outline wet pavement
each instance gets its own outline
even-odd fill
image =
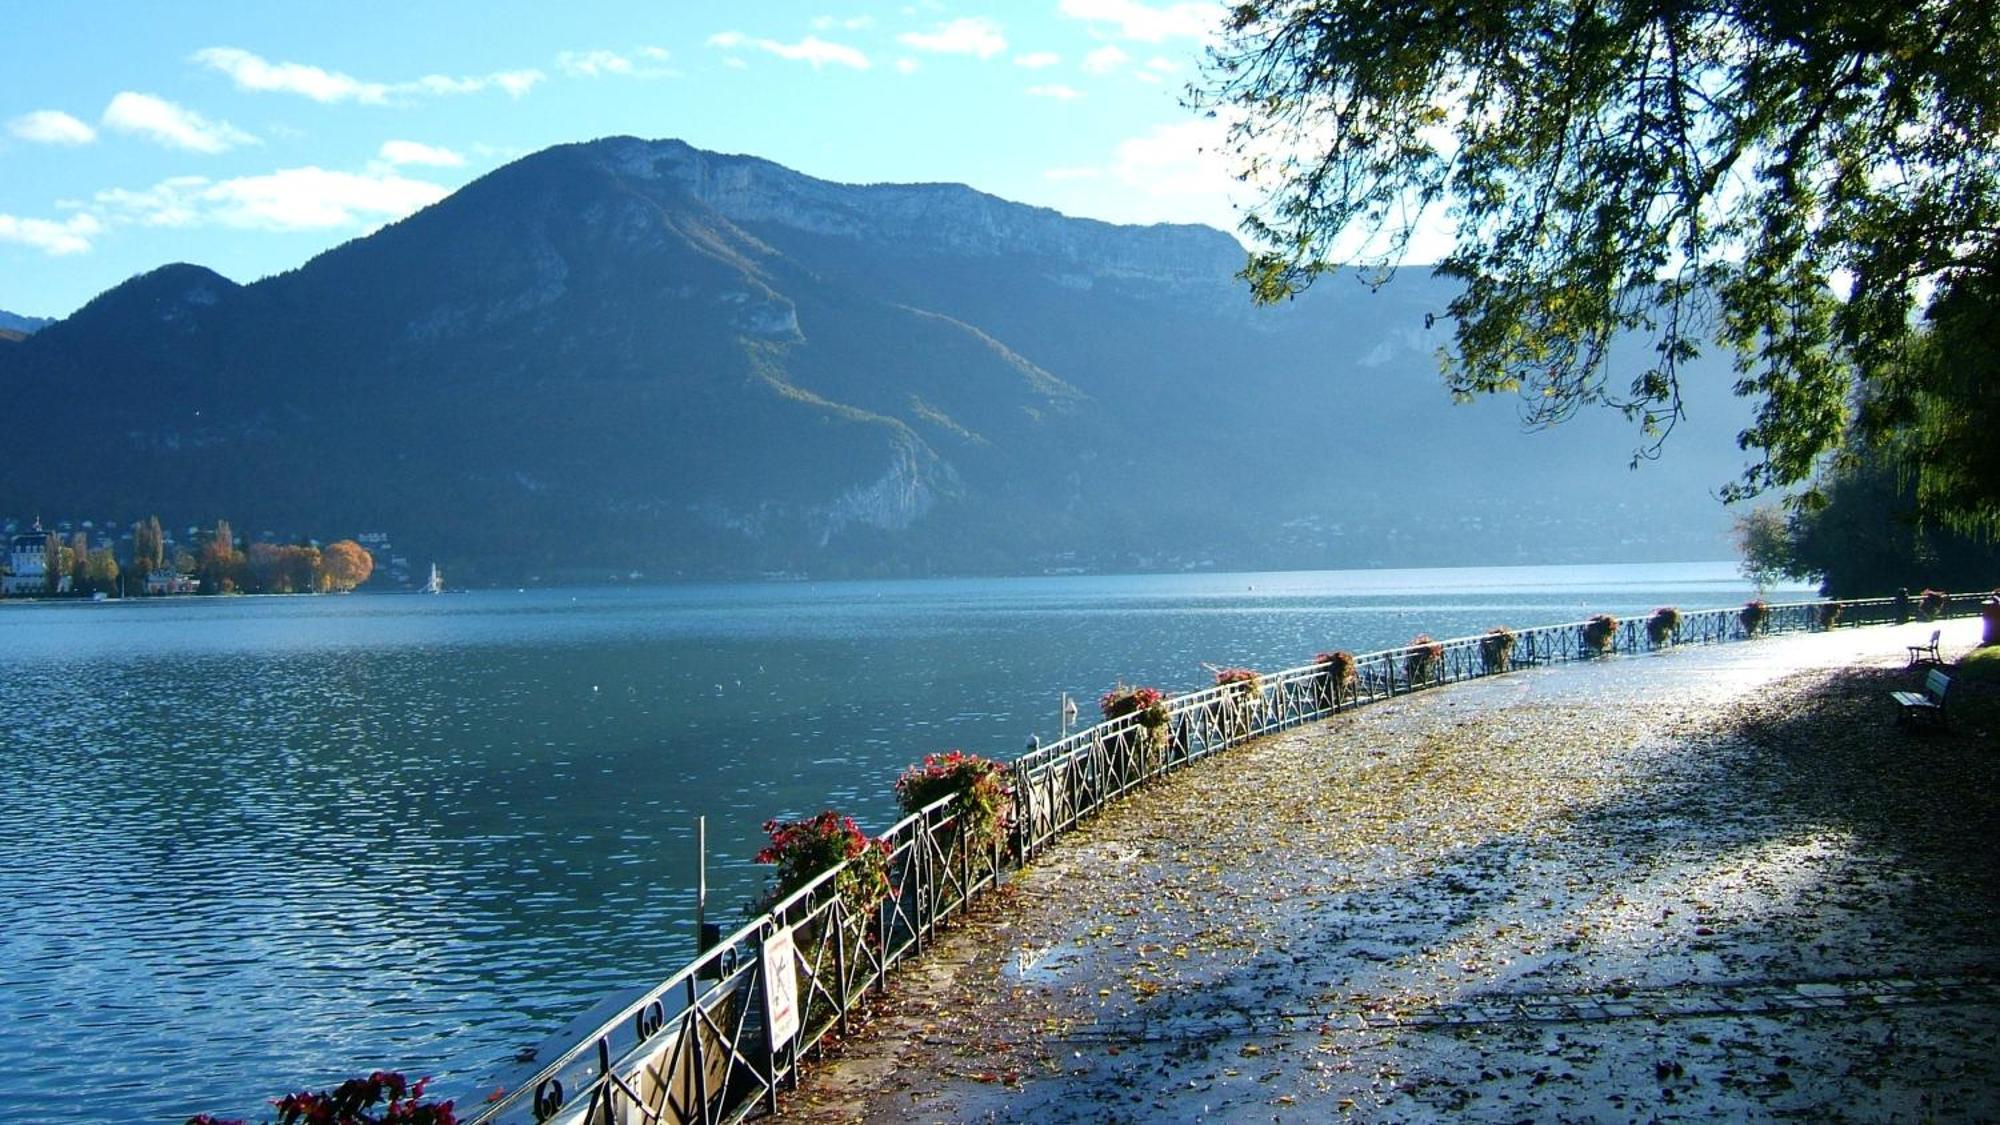
[[[1909,686],[1905,647],[1930,635],[1915,625],[1785,637],[1545,669],[1403,697],[1252,743],[1138,793],[1058,844],[899,975],[864,1027],[784,1101],[786,1115],[817,1121],[1552,1120],[1807,1119],[1811,1120],[2000,1120],[2000,752],[1977,699],[1940,735],[1900,729],[1886,691]],[[1947,659],[1978,641],[1977,621],[1944,625]]]

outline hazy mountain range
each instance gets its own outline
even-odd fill
[[[0,310],[0,333],[7,333],[17,338],[32,334],[54,321],[48,318],[31,317]]]
[[[1228,235],[1196,226],[1120,227],[1015,204],[957,185],[837,186],[753,158],[706,153],[677,142],[614,138],[546,150],[501,168],[412,217],[246,287],[196,265],[170,265],[128,281],[33,335],[0,339],[0,386],[13,422],[0,464],[0,511],[86,512],[346,534],[375,529],[468,580],[578,579],[638,571],[649,576],[1013,572],[1068,568],[1322,567],[1724,557],[1728,519],[1709,493],[1737,472],[1741,406],[1722,391],[1698,393],[1664,460],[1626,471],[1636,436],[1619,418],[1587,416],[1550,433],[1522,434],[1509,401],[1452,407],[1436,376],[1441,284],[1408,270],[1379,292],[1336,278],[1282,308],[1254,309],[1234,275],[1244,254]]]

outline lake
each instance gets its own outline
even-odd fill
[[[877,832],[895,819],[891,781],[925,753],[955,747],[1003,758],[1058,732],[1064,691],[1093,719],[1096,697],[1119,681],[1181,690],[1206,685],[1205,663],[1275,669],[1308,663],[1319,650],[1392,648],[1422,631],[1441,638],[1612,614],[1739,604],[1752,593],[1731,562],[1664,565],[815,583],[0,606],[0,971],[0,1120],[178,1120],[202,1110],[261,1118],[262,1098],[381,1067],[437,1077],[435,1089],[472,1107],[509,1060],[615,990],[664,980],[693,950],[696,815],[708,816],[710,915],[732,923],[763,887],[761,822],[838,807]]]

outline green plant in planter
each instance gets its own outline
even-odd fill
[[[1168,737],[1171,714],[1166,694],[1152,687],[1129,688],[1121,683],[1100,698],[1100,712],[1106,720],[1118,719],[1128,715],[1134,715],[1139,726],[1146,731],[1148,739],[1155,747],[1163,746]]]
[[[1599,654],[1609,653],[1612,649],[1619,626],[1618,618],[1608,614],[1600,614],[1592,617],[1585,623],[1582,633],[1584,643],[1589,650]]]
[[[1665,646],[1673,640],[1682,620],[1682,614],[1676,607],[1659,607],[1647,618],[1646,629],[1649,643],[1656,648]]]
[[[1922,619],[1928,621],[1935,620],[1945,612],[1949,603],[1948,594],[1943,591],[1927,588],[1920,593],[1919,613]]]
[[[1418,634],[1407,647],[1404,663],[1404,669],[1409,683],[1413,685],[1427,682],[1441,673],[1444,653],[1443,645],[1424,634]]]
[[[1764,628],[1769,618],[1769,609],[1766,603],[1760,599],[1753,599],[1745,604],[1739,612],[1739,619],[1747,635],[1754,636]]]
[[[776,865],[777,884],[762,904],[767,910],[837,865],[845,864],[834,883],[852,917],[868,919],[890,892],[888,873],[890,846],[886,840],[871,838],[862,833],[852,818],[827,809],[816,816],[796,821],[769,820],[763,826],[771,842],[755,856],[755,862]]]
[[[1511,654],[1517,642],[1517,636],[1510,628],[1497,626],[1488,630],[1481,639],[1480,650],[1485,671],[1490,674],[1507,672],[1511,667]]]
[[[1314,659],[1321,672],[1316,686],[1322,707],[1335,707],[1354,695],[1358,680],[1358,667],[1354,656],[1348,651],[1319,652]]]
[[[1001,763],[954,749],[945,753],[927,755],[922,764],[908,767],[898,778],[893,787],[904,814],[914,813],[948,796],[956,797],[968,840],[981,848],[990,848],[999,841],[1011,823],[1014,806],[1014,794],[1007,767]]]
[[[1838,601],[1830,601],[1820,604],[1817,608],[1818,621],[1820,629],[1831,629],[1838,624],[1844,614],[1844,604]]]

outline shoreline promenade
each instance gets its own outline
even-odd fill
[[[1989,1120],[2000,1118],[2000,775],[1993,684],[1955,687],[1951,730],[1917,735],[1897,727],[1887,690],[1911,685],[1904,657],[1931,624],[1792,635],[1541,669],[1406,696],[1261,739],[1149,787],[1090,822],[985,899],[921,960],[900,970],[864,1025],[782,1099],[783,1116],[801,1120],[901,1121],[1640,1120],[1652,1119]],[[1979,640],[1977,619],[1943,623],[1946,659],[1962,656]]]

